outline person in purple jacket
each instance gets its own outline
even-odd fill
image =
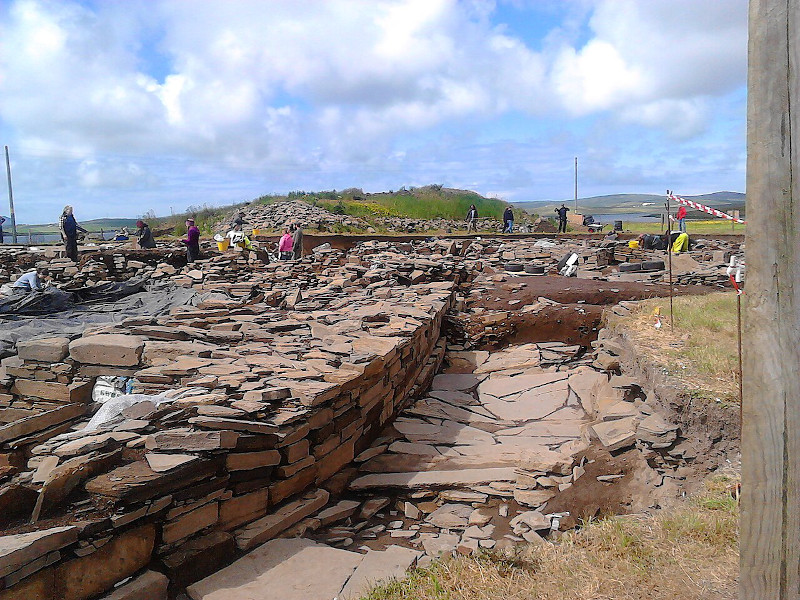
[[[199,245],[200,232],[193,219],[186,219],[187,234],[187,238],[181,241],[187,246],[187,262],[191,263],[198,259],[200,254]]]

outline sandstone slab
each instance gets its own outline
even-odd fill
[[[337,596],[362,559],[360,554],[337,549],[302,538],[271,540],[222,570],[188,587],[186,591],[192,600],[298,600],[332,599]]]

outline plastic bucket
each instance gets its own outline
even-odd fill
[[[260,229],[255,229],[255,227],[252,231],[252,235],[254,236],[262,234],[261,233]]]
[[[218,247],[219,251],[223,252],[227,250],[229,248],[230,240],[229,238],[225,238],[224,240],[217,242]]]

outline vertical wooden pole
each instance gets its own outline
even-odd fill
[[[748,224],[746,230],[747,291],[743,327],[742,487],[740,539],[740,600],[794,600],[800,597],[800,375],[800,207],[800,178],[792,175],[800,173],[797,155],[800,144],[800,90],[800,5],[792,0],[751,0],[749,17],[747,205]]]
[[[669,225],[670,221],[670,203],[669,199],[671,191],[667,189],[666,210],[666,221],[667,225],[666,246],[666,250],[668,258],[669,288],[670,314],[670,330],[674,332],[674,299],[673,276],[671,242],[671,226]]]

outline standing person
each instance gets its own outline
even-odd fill
[[[686,232],[686,225],[685,221],[687,213],[687,210],[685,206],[681,205],[677,211],[676,218],[678,222],[679,227],[679,231]]]
[[[280,238],[279,245],[280,260],[291,260],[293,253],[293,239],[289,227],[286,227],[283,236]]]
[[[199,248],[199,244],[200,232],[193,219],[186,219],[187,234],[187,238],[181,241],[187,246],[187,262],[192,263],[199,258],[200,251]]]
[[[505,210],[503,216],[504,229],[503,230],[504,233],[513,233],[514,218],[512,209],[509,205]]]
[[[75,219],[73,213],[73,208],[69,205],[64,207],[60,220],[60,230],[62,239],[65,244],[66,255],[74,262],[78,262],[78,247],[77,243],[78,235],[78,231],[86,233],[86,230],[79,225]]]
[[[562,203],[561,207],[553,210],[558,214],[558,219],[559,223],[558,228],[558,233],[566,233],[567,223],[567,213],[570,209]]]
[[[303,232],[302,227],[296,223],[292,225],[293,229],[292,233],[293,243],[293,258],[296,260],[302,258],[303,252]]]
[[[473,203],[470,208],[466,217],[467,225],[467,234],[471,231],[476,231],[476,223],[478,216],[478,212],[476,207]]]
[[[137,229],[138,245],[144,249],[155,248],[156,244],[149,225],[140,220],[136,222]]]
[[[0,244],[3,244],[4,242],[3,224],[4,224],[6,220],[4,216],[0,216]]]

